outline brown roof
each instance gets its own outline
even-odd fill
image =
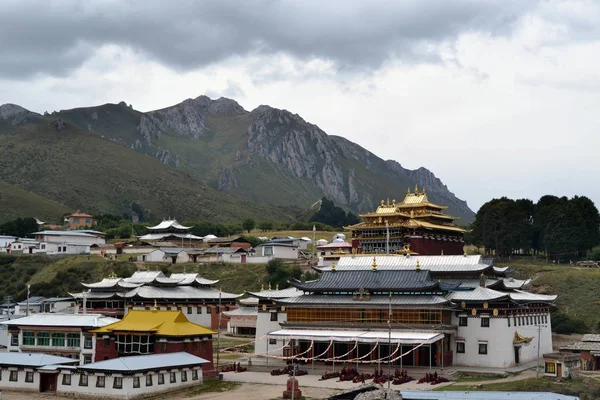
[[[76,212],[68,216],[71,217],[77,217],[92,218],[93,216],[82,212],[79,210],[76,211]]]

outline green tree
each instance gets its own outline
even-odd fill
[[[7,222],[0,226],[0,234],[18,237],[25,237],[39,230],[39,226],[34,218],[20,218],[20,217],[15,220]]]
[[[258,224],[258,229],[262,231],[263,232],[268,231],[272,231],[274,226],[273,222],[267,221],[263,221]]]
[[[256,222],[252,218],[248,218],[244,220],[242,224],[243,229],[247,231],[247,233],[250,233],[256,226]]]
[[[343,209],[337,206],[330,200],[326,198],[321,198],[321,208],[310,218],[309,222],[320,222],[326,225],[329,225],[336,228],[340,228],[344,226],[350,225],[360,222],[359,218],[354,214],[350,212],[346,213]]]
[[[267,274],[268,274],[267,281],[273,289],[278,286],[280,290],[281,289],[289,287],[289,281],[293,279],[300,279],[302,275],[301,269],[297,266],[290,268],[285,266],[282,261],[277,259],[273,259],[268,262],[266,266]]]

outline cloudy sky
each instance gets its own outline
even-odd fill
[[[143,111],[165,107],[202,94],[234,98],[248,110],[264,104],[293,111],[331,134],[344,136],[384,158],[397,160],[407,168],[427,167],[440,177],[457,196],[466,200],[475,212],[484,201],[500,196],[535,199],[545,194],[590,196],[600,207],[600,134],[600,1],[460,0],[346,1],[281,0],[217,1],[48,1],[3,0],[0,15],[0,103],[15,103],[38,112],[124,101]]]

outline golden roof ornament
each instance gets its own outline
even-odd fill
[[[384,201],[382,198],[381,202],[381,206],[384,206]]]
[[[279,285],[277,282],[275,290],[279,290]]]
[[[157,301],[155,298],[154,302],[154,306],[153,310],[156,311],[157,309]]]
[[[420,271],[420,263],[418,259],[417,258],[416,266],[416,270],[419,271]]]
[[[336,271],[336,267],[334,262],[331,267],[331,271],[334,272]]]
[[[271,286],[271,282],[269,282],[268,289],[271,290],[272,290]]]
[[[108,276],[109,279],[115,279],[119,277],[113,272],[115,271],[111,272]]]
[[[396,205],[396,199],[393,199],[392,202],[393,205]]]
[[[387,198],[387,204],[388,208],[390,205],[390,200],[391,199]]]
[[[422,188],[422,193],[425,194],[426,194],[426,190],[424,186]]]
[[[418,184],[415,184],[415,195],[418,194]]]
[[[411,194],[410,187],[408,187],[407,194]]]
[[[372,271],[377,271],[377,268],[376,257],[373,257]]]
[[[266,290],[264,288],[264,284],[261,284],[261,291],[262,291]]]

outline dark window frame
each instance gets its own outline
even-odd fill
[[[114,377],[113,382],[113,388],[116,389],[122,389],[123,385],[123,378],[121,377]]]
[[[89,378],[88,377],[86,374],[81,374],[80,377],[79,382],[79,386],[82,386],[87,387],[88,385]]]
[[[34,372],[32,371],[26,371],[25,380],[26,383],[33,383],[34,381]]]
[[[140,388],[140,381],[139,377],[135,376],[137,377],[133,377],[133,388]]]
[[[456,350],[457,354],[464,354],[466,349],[465,342],[463,341],[459,341],[457,342],[456,343],[457,347]]]
[[[464,316],[459,316],[459,326],[464,327],[468,326],[468,317]]]
[[[101,388],[105,388],[106,382],[106,377],[103,375],[98,375],[96,379],[96,387]]]
[[[478,346],[478,354],[483,355],[487,355],[488,353],[488,344],[486,343],[479,343]]]
[[[488,317],[481,317],[481,327],[489,328],[490,326],[490,318]]]

